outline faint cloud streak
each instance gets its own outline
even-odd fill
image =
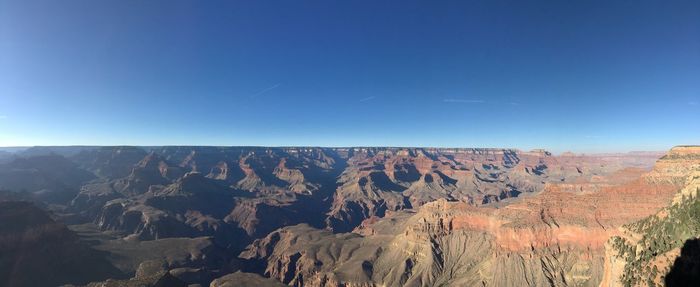
[[[376,97],[375,96],[371,96],[369,97],[363,98],[358,101],[361,102],[365,102],[370,101],[376,99]]]
[[[258,92],[251,96],[251,98],[255,98],[264,94],[279,87],[281,84],[282,83],[278,83],[274,85],[264,89]]]
[[[5,119],[7,119],[9,117],[5,115],[0,115],[0,120]]]
[[[485,103],[485,101],[483,100],[458,99],[454,98],[446,98],[448,99],[443,99],[443,102],[448,103],[465,103],[472,104]]]
[[[692,102],[688,102],[689,105],[694,106],[698,105],[698,103],[694,101],[690,101]]]

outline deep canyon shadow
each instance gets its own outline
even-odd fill
[[[681,250],[681,254],[675,260],[671,269],[664,279],[666,286],[674,287],[679,286],[698,286],[700,283],[700,239],[689,239],[684,244]]]

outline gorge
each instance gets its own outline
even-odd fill
[[[554,155],[544,150],[374,147],[331,148],[309,147],[213,147],[184,146],[146,147],[121,146],[109,147],[75,147],[34,147],[4,155],[0,164],[1,218],[16,225],[0,228],[0,250],[13,250],[27,264],[20,264],[6,255],[3,259],[0,280],[5,286],[23,286],[32,282],[38,286],[74,285],[81,286],[556,286],[662,286],[684,242],[700,236],[695,212],[700,164],[700,147],[679,145],[668,152],[642,152],[580,155],[569,153]],[[31,238],[58,254],[50,258],[35,250],[17,249],[17,238]],[[68,256],[60,252],[71,252],[76,260],[69,264],[51,261]],[[41,282],[29,275],[34,270],[47,270]],[[77,270],[87,270],[70,277]]]

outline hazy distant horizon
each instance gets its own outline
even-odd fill
[[[51,148],[55,147],[60,148],[70,147],[81,148],[126,147],[151,148],[170,147],[202,147],[225,148],[327,148],[331,149],[344,148],[400,148],[433,149],[512,149],[527,152],[541,149],[556,155],[569,152],[577,154],[604,154],[609,153],[613,154],[624,153],[659,153],[666,152],[675,146],[670,147],[666,149],[630,150],[591,150],[585,151],[569,149],[570,150],[558,150],[538,147],[530,148],[526,148],[502,146],[370,146],[366,145],[348,146],[329,146],[307,145],[193,145],[189,144],[181,145],[131,145],[127,144],[123,145],[81,145],[40,145],[18,146],[0,146],[0,151],[13,152],[20,152],[32,148]],[[678,146],[689,146],[687,145],[675,145]]]

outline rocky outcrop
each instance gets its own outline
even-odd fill
[[[681,185],[685,183],[687,175],[691,172],[700,168],[700,146],[678,146],[671,149],[668,154],[664,155],[654,166],[653,170],[644,177],[648,180],[655,182],[670,182],[677,185]]]
[[[276,229],[287,225],[310,221],[307,219],[302,219],[304,215],[308,216],[309,214],[304,213],[303,207],[295,205],[295,201],[282,199],[260,198],[238,200],[236,205],[224,219],[227,222],[235,224],[242,229],[251,238],[257,238],[263,236]]]
[[[351,233],[335,235],[328,231],[315,229],[307,225],[296,225],[273,232],[264,238],[256,241],[246,250],[241,254],[241,258],[257,261],[264,266],[262,272],[265,276],[273,278],[283,283],[294,286],[342,286],[345,282],[358,286],[364,285],[371,286],[372,272],[370,262],[376,260],[376,256],[380,251],[381,242],[367,241],[361,236]]]

